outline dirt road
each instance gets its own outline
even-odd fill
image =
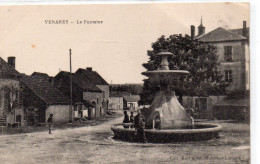
[[[50,164],[55,163],[108,163],[164,163],[192,163],[208,163],[213,164],[224,163],[248,163],[249,155],[249,135],[248,131],[243,129],[248,129],[248,125],[226,124],[222,125],[233,130],[223,132],[221,139],[194,143],[164,144],[142,144],[122,142],[118,142],[111,139],[112,133],[110,129],[111,124],[122,122],[123,117],[121,117],[97,126],[85,127],[61,130],[54,130],[52,135],[48,135],[48,131],[44,132],[13,135],[8,135],[0,136],[0,164],[11,163],[23,164],[26,163],[46,163]]]

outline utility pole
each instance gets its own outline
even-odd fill
[[[72,122],[72,67],[71,56],[72,52],[70,48],[69,50],[70,64],[70,101],[69,116],[69,122]]]

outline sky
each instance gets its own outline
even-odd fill
[[[91,67],[96,71],[109,83],[117,84],[122,83],[141,83],[145,77],[140,73],[146,70],[141,65],[148,61],[147,50],[151,50],[151,44],[154,42],[162,35],[168,36],[172,34],[190,34],[190,25],[195,25],[197,34],[197,27],[199,26],[201,17],[203,18],[203,24],[206,28],[206,33],[211,31],[219,27],[223,27],[228,29],[241,28],[243,20],[247,21],[247,27],[250,23],[249,16],[249,3],[155,3],[149,4],[107,4],[65,5],[54,5],[14,6],[0,6],[0,56],[6,60],[8,56],[16,56],[16,68],[19,72],[28,74],[29,75],[35,71],[47,73],[51,76],[55,76],[60,70],[65,71],[69,71],[69,49],[72,48],[72,71],[74,72],[79,68]],[[46,24],[44,20],[68,20],[69,24]],[[96,20],[103,21],[103,24],[76,24],[77,21]]]

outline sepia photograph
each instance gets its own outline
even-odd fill
[[[11,164],[94,163],[144,163],[209,164],[251,164],[250,152],[251,151],[250,124],[250,52],[250,4],[246,2],[182,3],[166,2],[168,3],[92,4],[20,5],[0,5],[0,160],[0,164]]]

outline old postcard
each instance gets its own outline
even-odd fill
[[[41,5],[0,5],[0,160],[1,164],[23,163],[157,163],[178,163],[213,164],[250,163],[250,40],[250,3],[169,3],[93,4]]]

